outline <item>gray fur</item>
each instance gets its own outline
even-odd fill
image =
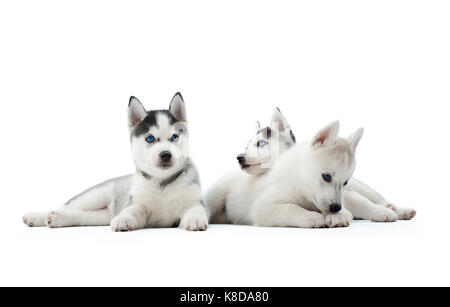
[[[106,186],[114,184],[115,185],[120,182],[126,179],[127,178],[133,176],[131,175],[128,175],[124,176],[118,177],[111,179],[110,179],[94,186],[89,188],[84,191],[73,197],[63,205],[66,206],[70,204],[72,202],[76,200],[87,193],[99,188],[106,187]]]
[[[181,176],[185,173],[189,173],[189,175],[193,178],[191,182],[194,184],[200,185],[199,175],[197,170],[190,160],[191,159],[187,159],[182,169],[181,169],[171,176],[167,178],[162,180],[159,184],[162,189],[163,189],[174,182]]]
[[[139,175],[140,174],[146,179],[150,180],[152,177],[147,173],[141,170],[138,170]]]
[[[167,178],[162,180],[159,185],[160,185],[161,189],[163,189],[169,185],[174,182],[186,171],[185,167],[181,169],[174,174]]]
[[[270,139],[272,136],[272,131],[270,127],[265,127],[261,129],[257,132],[257,134],[261,134],[263,138],[268,139]]]
[[[112,212],[113,216],[117,215],[129,204],[132,198],[130,194],[130,189],[132,185],[133,179],[133,175],[123,177],[123,180],[116,182],[113,189],[113,193],[114,197],[111,203]]]

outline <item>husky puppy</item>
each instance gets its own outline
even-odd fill
[[[274,169],[268,181],[269,188],[255,201],[255,208],[253,212],[256,224],[266,226],[320,227],[324,226],[333,227],[348,226],[353,216],[359,219],[367,219],[378,222],[392,222],[398,219],[407,220],[413,218],[416,214],[415,210],[408,208],[400,208],[393,205],[377,192],[357,179],[351,178],[355,165],[354,154],[363,132],[362,128],[357,130],[355,134],[346,139],[338,138],[339,122],[334,122],[319,132],[310,143],[299,144],[286,154]]]
[[[296,145],[279,158],[269,173],[264,189],[260,191],[252,202],[251,216],[255,225],[260,226],[313,228],[324,227],[345,227],[349,225],[353,218],[352,214],[343,205],[343,193],[348,182],[352,176],[355,168],[355,151],[363,133],[363,128],[358,129],[353,135],[346,139],[338,137],[339,127],[339,122],[336,121],[319,131],[310,142],[304,142]]]
[[[47,226],[53,228],[60,227],[110,225],[113,231],[130,231],[147,227],[179,227],[190,231],[205,230],[208,225],[208,214],[202,198],[198,174],[194,165],[189,156],[188,134],[185,104],[180,93],[176,93],[173,97],[168,110],[158,110],[146,111],[137,98],[131,96],[128,108],[128,122],[130,135],[132,154],[136,168],[136,173],[106,181],[89,189],[73,198],[57,211],[32,213],[26,214],[23,219],[28,226]]]
[[[357,219],[365,219],[377,222],[393,222],[397,220],[408,220],[414,217],[416,213],[415,209],[397,207],[385,199],[381,194],[362,182],[352,177],[348,182],[344,191],[344,202],[345,206],[352,214]],[[274,162],[280,155],[275,155],[269,159],[267,156],[271,154],[271,150],[256,150],[254,156],[250,158],[245,158],[246,154],[238,156],[239,162],[244,170],[254,174],[262,174],[267,172],[272,166]],[[267,164],[265,168],[260,168],[252,169],[251,167],[253,160],[257,164],[260,160],[272,160],[272,165]],[[249,144],[256,144],[258,139],[252,138]],[[278,149],[283,152],[291,146],[285,146]],[[242,161],[251,161],[247,164]],[[272,145],[276,140],[271,140]],[[291,139],[295,142],[295,137]]]
[[[255,131],[248,142],[244,152],[237,156],[240,168],[245,172],[237,171],[225,175],[214,185],[208,191],[205,196],[205,199],[210,211],[211,223],[227,223],[253,225],[253,221],[250,217],[250,202],[265,186],[266,174],[273,165],[279,155],[287,151],[291,146],[295,144],[295,137],[288,123],[277,107],[273,113],[270,126],[261,128],[259,122],[256,123]]]

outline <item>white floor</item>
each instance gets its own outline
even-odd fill
[[[176,229],[149,229],[128,233],[114,233],[107,227],[71,228],[61,229],[29,228],[19,223],[13,223],[3,230],[0,269],[0,285],[36,285],[87,286],[113,285],[138,286],[257,286],[376,285],[381,286],[434,285],[450,285],[450,256],[446,232],[439,229],[439,223],[429,228],[420,215],[415,220],[384,224],[356,220],[349,228],[325,229],[264,228],[224,225],[213,225],[205,232],[193,233]]]

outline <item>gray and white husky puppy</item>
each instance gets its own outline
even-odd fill
[[[136,168],[136,173],[130,175],[112,179],[91,188],[69,200],[63,207],[56,211],[27,213],[22,220],[29,226],[47,226],[52,228],[78,226],[95,226],[110,225],[113,231],[129,231],[149,227],[179,227],[190,231],[205,230],[208,225],[208,213],[202,198],[199,177],[195,167],[189,156],[189,148],[186,109],[181,93],[177,93],[173,97],[168,110],[157,110],[147,111],[136,97],[130,97],[128,111],[128,122],[130,135],[132,154]]]
[[[252,225],[253,221],[250,215],[250,203],[265,187],[267,178],[266,173],[271,169],[277,158],[295,144],[295,137],[287,121],[278,108],[276,108],[273,113],[270,125],[261,129],[259,122],[257,122],[253,133],[246,146],[245,151],[237,156],[240,167],[244,172],[238,170],[228,173],[218,180],[207,192],[205,196],[205,200],[210,211],[211,223],[226,223]]]

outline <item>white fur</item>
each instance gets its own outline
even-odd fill
[[[260,131],[261,128],[259,122],[256,123],[255,130],[247,144],[245,152],[239,155],[246,159],[246,167],[242,168],[245,172],[239,171],[231,172],[225,175],[206,192],[205,199],[210,211],[211,223],[228,223],[250,225],[254,223],[251,217],[251,203],[266,186],[267,173],[277,159],[277,157],[287,151],[294,143],[292,139],[290,127],[288,123],[278,108],[274,110],[270,126],[272,133],[270,138],[265,137]],[[262,140],[268,143],[262,147],[258,147],[257,143]]]
[[[342,204],[342,190],[344,182],[350,178],[354,169],[354,161],[349,152],[345,151],[349,144],[340,139],[336,139],[337,132],[327,131],[324,138],[320,135],[320,142],[316,142],[317,135],[312,143],[306,142],[297,145],[281,156],[269,174],[266,187],[252,203],[252,217],[255,225],[261,226],[284,227],[345,227],[349,225],[353,217],[349,211],[344,208],[337,213],[330,212],[329,206],[333,203]],[[325,183],[320,175],[327,172],[333,174],[333,183]],[[326,129],[338,129],[338,124],[333,124]]]
[[[415,216],[415,210],[407,208],[398,208],[388,202],[378,193],[366,185],[352,178],[348,182],[347,186],[343,188],[343,183],[350,178],[355,166],[354,157],[347,157],[349,164],[345,167],[339,166],[331,158],[317,156],[317,151],[327,147],[333,146],[338,142],[347,147],[350,152],[355,152],[363,133],[363,129],[359,129],[347,139],[338,139],[339,122],[334,122],[318,132],[310,143],[299,144],[293,148],[278,162],[275,170],[267,174],[273,164],[261,171],[249,171],[245,169],[249,174],[238,172],[228,174],[220,179],[206,194],[206,199],[211,208],[212,223],[256,224],[266,226],[286,226],[311,228],[318,227],[344,227],[349,225],[353,217],[361,218],[379,222],[389,222],[399,219],[410,219]],[[334,180],[338,180],[341,191],[337,197],[333,195],[333,189],[322,184],[317,184],[317,178],[319,173],[329,170],[334,172]],[[330,203],[329,198],[335,198],[334,201],[342,203],[344,208],[337,214],[329,214],[325,205]],[[265,151],[256,151],[252,161],[270,160]],[[290,129],[284,117],[279,115],[275,112],[272,120],[281,118]],[[259,138],[254,136],[249,140],[249,145],[253,144]],[[287,152],[288,148],[279,148],[281,153]],[[260,130],[259,122],[255,129]],[[277,160],[278,156],[271,160]]]

